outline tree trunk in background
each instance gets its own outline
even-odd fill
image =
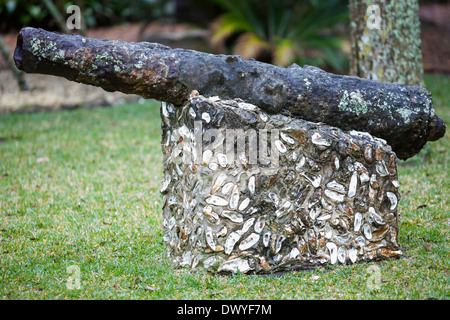
[[[408,85],[419,85],[424,86],[420,30],[420,23],[418,13],[419,6],[417,0],[350,0],[351,38],[352,45],[351,56],[351,74],[364,78]],[[372,6],[378,6],[379,10]]]
[[[13,59],[13,55],[10,52],[9,48],[4,41],[2,36],[0,34],[0,53],[3,57],[17,81],[19,86],[19,89],[23,91],[29,89],[29,87],[25,79],[24,74],[23,72],[18,69],[17,68],[15,64]]]

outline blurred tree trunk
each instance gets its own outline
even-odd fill
[[[351,27],[351,74],[367,79],[412,85],[423,85],[423,72],[420,29],[420,23],[418,13],[419,6],[417,0],[349,0]]]
[[[13,57],[9,49],[9,48],[4,41],[2,36],[0,34],[0,52],[7,63],[18,83],[20,90],[28,90],[29,88],[27,83],[25,80],[24,73],[18,69],[17,68],[14,62]]]

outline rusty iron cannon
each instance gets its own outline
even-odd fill
[[[421,87],[373,81],[350,76],[335,75],[310,66],[301,67],[295,64],[285,68],[255,61],[244,60],[239,56],[217,55],[182,49],[173,49],[159,44],[142,42],[130,43],[118,40],[111,41],[94,39],[76,35],[66,35],[33,28],[24,28],[19,32],[14,57],[17,68],[29,73],[40,73],[61,76],[74,81],[101,87],[108,91],[120,91],[171,103],[178,106],[183,104],[192,90],[197,90],[203,97],[218,96],[225,98],[238,98],[256,105],[271,114],[286,113],[310,121],[321,122],[347,130],[364,131],[387,141],[400,159],[406,159],[417,154],[427,142],[437,140],[445,134],[446,125],[435,113],[430,92]]]

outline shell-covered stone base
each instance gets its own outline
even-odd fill
[[[310,122],[284,115],[270,115],[255,106],[237,100],[222,100],[217,97],[206,98],[194,93],[188,102],[180,108],[165,103],[161,105],[162,128],[162,147],[164,158],[164,172],[161,190],[163,197],[163,227],[167,253],[177,266],[187,266],[193,269],[205,269],[212,272],[253,272],[262,273],[309,268],[326,264],[347,264],[383,258],[399,257],[402,253],[398,243],[398,217],[397,213],[399,196],[395,154],[384,141],[362,132],[344,132],[337,128],[323,124]],[[237,135],[237,143],[230,143],[228,131]]]

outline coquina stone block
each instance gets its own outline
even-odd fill
[[[186,104],[179,108],[163,102],[161,108],[164,169],[161,191],[163,198],[163,231],[168,255],[175,265],[214,272],[268,273],[285,270],[307,269],[326,264],[347,264],[402,256],[398,241],[398,206],[399,196],[395,154],[386,142],[363,132],[345,132],[337,128],[292,117],[288,114],[271,115],[252,105],[239,100],[223,100],[218,97],[205,98],[194,91]]]

